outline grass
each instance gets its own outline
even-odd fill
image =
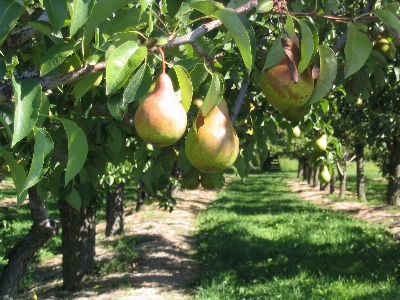
[[[199,244],[197,256],[202,264],[202,270],[195,299],[400,299],[399,245],[394,243],[391,234],[383,229],[352,218],[342,213],[323,209],[300,200],[286,185],[287,179],[297,175],[292,171],[277,172],[251,175],[245,183],[235,178],[230,184],[198,219],[197,239]]]

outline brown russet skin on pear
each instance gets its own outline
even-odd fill
[[[239,140],[235,132],[229,119],[228,109],[225,100],[223,98],[218,106],[214,107],[204,118],[200,110],[194,125],[189,132],[186,138],[185,145],[186,156],[192,165],[204,173],[219,172],[224,170],[232,166],[236,159],[239,151]]]
[[[178,98],[175,95],[171,79],[167,74],[164,73],[159,76],[154,90],[139,107],[134,116],[134,125],[139,136],[146,142],[158,147],[163,147],[171,145],[178,141],[182,137],[186,130],[187,124],[187,115],[185,110]]]
[[[297,84],[293,81],[291,74],[287,58],[284,58],[280,63],[264,71],[261,76],[260,87],[267,101],[273,106],[281,110],[294,109],[304,106],[311,96],[314,89],[314,80],[312,77],[311,71],[307,69],[299,75]]]

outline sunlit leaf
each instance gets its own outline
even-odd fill
[[[144,46],[139,46],[136,42],[132,41],[128,41],[123,44],[114,50],[110,56],[107,61],[106,74],[106,95],[110,94],[122,87],[127,80],[129,76],[143,61],[147,54],[147,48]]]
[[[320,75],[315,85],[313,93],[308,101],[305,105],[309,105],[314,103],[322,99],[331,89],[337,73],[337,60],[335,55],[332,49],[322,45],[318,46],[318,50],[320,58]]]
[[[75,209],[78,211],[80,211],[82,203],[81,197],[78,191],[74,188],[72,188],[72,190],[70,194],[66,197],[66,201]]]
[[[209,89],[202,106],[201,109],[202,115],[205,117],[209,113],[211,109],[218,105],[222,97],[223,89],[223,79],[221,75],[219,74],[213,73],[212,76],[211,83]]]
[[[58,32],[62,27],[64,23],[64,21],[66,17],[68,8],[66,0],[43,0],[43,5],[45,8],[52,26],[53,32]]]
[[[132,77],[130,81],[126,87],[124,91],[123,98],[123,105],[126,105],[132,102],[137,101],[144,97],[149,90],[152,84],[152,77],[149,68],[147,64],[143,64],[136,72]]]
[[[71,15],[71,20],[70,35],[73,36],[77,31],[79,29],[85,24],[89,17],[92,11],[95,1],[96,0],[74,0],[73,3],[73,9]]]
[[[310,23],[300,20],[301,38],[301,59],[298,68],[299,73],[301,73],[311,64],[318,45],[318,36],[316,28]]]
[[[188,111],[190,107],[192,100],[193,93],[193,89],[190,76],[186,69],[182,66],[176,64],[173,68],[177,76],[181,93],[181,102],[186,111]]]
[[[63,124],[65,130],[67,134],[68,142],[68,160],[65,177],[65,185],[77,175],[80,171],[85,163],[88,152],[88,145],[85,133],[83,131],[76,123],[70,120],[66,119],[59,119]]]
[[[9,32],[13,29],[18,19],[23,13],[25,11],[25,7],[21,5],[16,1],[11,0],[1,0],[0,3],[0,46],[7,36]]]
[[[348,32],[345,47],[344,46],[345,60],[344,73],[346,78],[358,71],[365,63],[369,56],[371,52],[372,48],[372,43],[366,33],[368,29],[367,26],[360,23],[350,23],[348,27]]]
[[[14,90],[14,97],[16,105],[15,109],[14,124],[14,132],[12,140],[12,146],[13,146],[28,135],[36,124],[38,118],[41,102],[41,87],[39,83],[35,80],[30,78],[26,78],[19,82],[14,80],[13,82]]]
[[[190,4],[190,7],[199,11],[208,16],[210,16],[220,9],[224,8],[224,6],[220,3],[212,1],[198,1]]]
[[[68,43],[56,43],[49,49],[47,51],[42,61],[41,70],[40,68],[40,73],[42,76],[48,73],[55,68],[61,64],[68,56],[72,54],[74,50],[74,46],[72,44]]]

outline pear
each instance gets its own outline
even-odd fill
[[[134,116],[134,123],[137,133],[144,141],[153,145],[154,146],[163,147],[171,145],[178,141],[182,137],[186,130],[187,124],[187,117],[186,112],[183,106],[175,95],[172,82],[170,78],[166,73],[162,73],[157,80],[154,90],[139,107]]]
[[[214,107],[204,118],[200,110],[197,116],[193,126],[186,137],[185,146],[186,155],[190,163],[195,167],[204,173],[217,172],[223,171],[233,165],[238,155],[239,149],[239,140],[235,132],[229,119],[228,109],[225,101],[223,98],[216,107]]]
[[[293,136],[297,138],[300,137],[301,133],[301,131],[299,127],[300,126],[295,126],[293,129]]]
[[[273,106],[281,110],[296,109],[305,105],[311,96],[314,90],[314,81],[310,69],[307,69],[299,75],[298,83],[292,79],[288,58],[286,56],[280,63],[266,70],[261,74],[260,85],[262,91],[267,101]]]
[[[197,189],[200,183],[199,172],[196,168],[192,167],[187,173],[183,174],[182,179],[182,187],[189,190],[193,190]]]
[[[200,182],[201,186],[205,189],[211,190],[215,188],[216,188],[215,182],[214,181],[214,177],[212,173],[203,173],[201,176]]]
[[[315,141],[314,145],[314,149],[318,152],[322,152],[326,150],[327,146],[327,136],[324,134],[323,134]]]
[[[323,183],[329,183],[331,179],[331,173],[330,175],[329,170],[327,166],[325,165],[324,165],[319,175],[319,181]]]

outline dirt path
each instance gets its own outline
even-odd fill
[[[92,299],[104,300],[109,299],[138,299],[148,300],[169,299],[187,299],[195,292],[187,285],[196,280],[199,273],[199,264],[193,259],[194,238],[191,234],[194,229],[196,217],[201,210],[206,208],[208,204],[216,198],[218,192],[200,189],[192,191],[179,191],[176,196],[178,204],[172,213],[159,210],[156,203],[149,206],[143,206],[141,211],[136,213],[132,207],[126,210],[124,237],[135,237],[140,239],[136,249],[142,254],[139,260],[127,267],[125,272],[112,274],[105,276],[91,278],[85,282],[81,291],[73,294],[65,294],[60,292],[61,280],[61,257],[44,262],[38,267],[36,276],[37,284],[24,294],[23,299],[32,299],[32,294],[36,293],[39,299],[77,299],[81,300]],[[96,261],[113,260],[116,254],[107,249],[96,245]],[[104,237],[105,223],[97,225],[97,245],[101,245],[104,240],[112,240],[117,238],[108,238]]]
[[[329,191],[320,191],[319,188],[312,188],[307,182],[296,179],[290,179],[287,185],[292,188],[292,191],[296,193],[304,200],[309,201],[321,206],[328,207],[335,210],[339,210],[348,213],[357,218],[359,218],[372,223],[382,224],[386,226],[388,230],[392,233],[395,240],[400,242],[400,209],[389,205],[378,205],[370,206],[359,202],[345,201],[334,201],[328,198],[329,194]],[[353,196],[351,192],[346,192],[349,196]],[[338,195],[338,189],[336,189],[336,195]]]

